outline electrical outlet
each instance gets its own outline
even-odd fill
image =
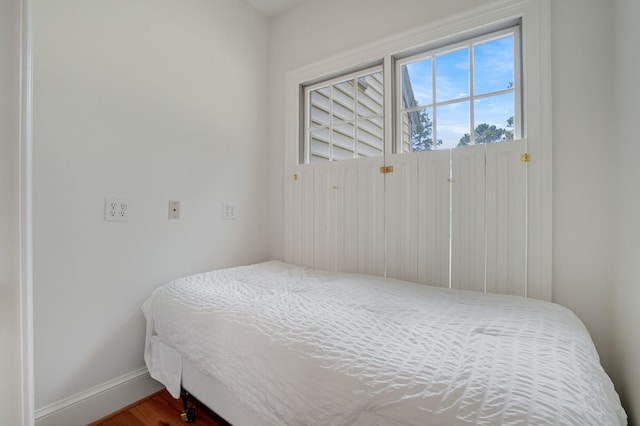
[[[105,221],[128,221],[130,214],[130,209],[129,202],[125,199],[117,197],[105,197],[104,218]]]
[[[236,218],[236,204],[232,202],[224,202],[223,205],[222,218],[225,220],[235,220]]]
[[[168,216],[169,220],[179,220],[180,218],[180,201],[169,201],[168,204]]]

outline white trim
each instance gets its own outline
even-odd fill
[[[71,396],[52,404],[50,404],[35,411],[35,419],[37,420],[68,408],[73,405],[78,404],[87,399],[94,397],[111,390],[116,387],[124,385],[143,376],[149,375],[147,368],[144,367],[86,390]]]
[[[82,424],[93,421],[136,401],[162,388],[162,386],[151,378],[146,367],[144,367],[116,378],[41,408],[35,411],[35,417],[36,425],[41,426],[52,424],[74,424],[80,416]]]
[[[525,61],[534,61],[532,65],[523,64],[523,79],[526,83],[524,94],[524,119],[532,122],[524,124],[528,134],[522,136],[527,142],[527,152],[532,153],[532,161],[527,164],[528,182],[539,182],[538,186],[528,185],[528,222],[530,231],[528,235],[527,296],[552,301],[552,134],[552,123],[551,32],[550,0],[539,0],[527,13],[529,17],[534,17],[531,27],[521,34],[523,55],[527,55]],[[529,102],[527,97],[534,97],[538,102]],[[535,111],[525,111],[530,105]]]
[[[21,387],[20,391],[21,413],[21,425],[26,426],[33,426],[34,420],[33,337],[33,329],[32,266],[33,260],[32,251],[32,134],[33,98],[32,94],[33,80],[32,19],[33,13],[31,0],[20,0],[20,85],[19,164],[19,228],[20,236],[19,243],[20,317],[20,349]]]
[[[365,77],[371,74],[382,72],[383,65],[382,63],[359,69],[343,74],[323,80],[305,85],[304,87],[305,93],[326,87],[329,88],[336,84],[357,79],[359,77]],[[308,119],[306,125],[309,126]]]

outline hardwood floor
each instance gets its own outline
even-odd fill
[[[230,426],[228,423],[194,399],[190,397],[190,404],[196,407],[196,415],[195,422],[191,423],[184,423],[179,415],[182,411],[182,402],[171,397],[167,390],[163,390],[88,425],[89,426],[173,426],[184,425],[207,426]]]

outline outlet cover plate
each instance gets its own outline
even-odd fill
[[[236,204],[233,202],[224,202],[222,208],[223,206],[222,213],[222,218],[225,220],[235,220],[236,218]]]
[[[174,200],[172,200],[168,202],[168,219],[171,220],[179,220],[180,218],[180,201]]]
[[[120,197],[105,197],[104,216],[104,221],[129,221],[130,213],[130,208],[128,200]]]

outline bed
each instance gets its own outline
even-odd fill
[[[214,271],[176,280],[155,290],[141,308],[147,320],[145,360],[152,377],[161,382],[174,397],[178,398],[183,387],[235,426],[282,425],[481,425],[515,424],[556,425],[626,425],[627,418],[611,382],[601,366],[594,345],[585,327],[571,311],[556,304],[527,298],[445,289],[378,277],[313,270],[275,261]]]

